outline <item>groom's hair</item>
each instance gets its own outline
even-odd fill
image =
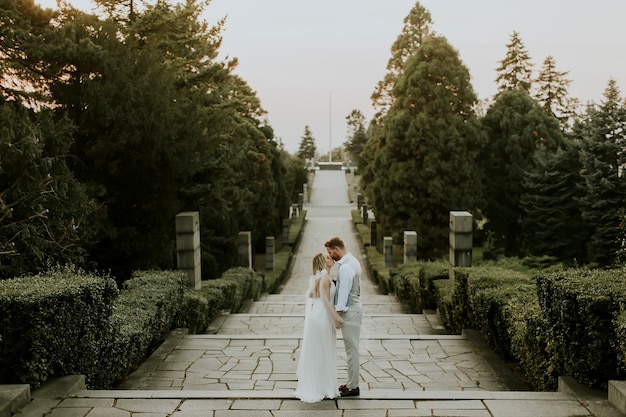
[[[332,249],[338,248],[345,249],[344,242],[338,237],[334,237],[325,243],[325,247]]]

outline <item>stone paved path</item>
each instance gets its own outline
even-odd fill
[[[363,278],[363,303],[365,312],[361,344],[361,397],[326,401],[314,404],[305,404],[292,397],[296,384],[295,374],[302,334],[304,303],[303,294],[307,285],[312,257],[325,249],[322,244],[332,236],[339,235],[357,258],[364,258],[352,227],[345,175],[343,171],[317,171],[313,185],[312,201],[305,206],[308,211],[304,234],[296,252],[290,277],[279,294],[266,294],[242,314],[232,314],[213,326],[214,334],[190,335],[179,329],[117,390],[109,391],[82,390],[48,408],[47,417],[386,417],[425,416],[496,417],[564,417],[575,416],[616,417],[620,415],[602,399],[594,402],[593,407],[569,393],[512,392],[493,366],[493,352],[466,335],[447,335],[434,314],[407,314],[393,295],[381,295],[366,272]],[[339,384],[346,379],[345,356],[340,332],[338,332]],[[43,416],[24,410],[20,417]],[[33,393],[35,398],[47,399],[44,394]]]

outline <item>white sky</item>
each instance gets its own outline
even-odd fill
[[[262,106],[268,113],[268,121],[289,152],[296,152],[306,125],[310,127],[320,152],[324,152],[345,142],[347,134],[346,117],[354,108],[360,110],[369,119],[373,114],[370,97],[377,83],[385,74],[391,46],[402,30],[403,20],[417,2],[412,0],[212,0],[204,15],[210,25],[227,15],[220,56],[238,57],[239,65],[235,71],[256,91]],[[547,55],[554,56],[557,71],[569,71],[570,95],[584,103],[590,100],[599,102],[610,78],[616,79],[624,98],[626,94],[626,2],[607,0],[588,2],[576,0],[421,0],[420,4],[430,12],[437,33],[446,37],[469,69],[475,91],[481,99],[491,97],[495,92],[496,68],[504,57],[512,32],[517,30],[538,72]],[[92,7],[88,0],[70,0],[79,8],[89,11]],[[38,0],[45,6],[54,7],[54,0]]]

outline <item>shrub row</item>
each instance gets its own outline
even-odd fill
[[[186,273],[179,271],[138,271],[118,289],[114,280],[108,277],[97,276],[71,267],[60,267],[40,275],[0,281],[0,331],[3,336],[0,342],[0,383],[27,383],[36,388],[51,377],[73,374],[84,374],[89,388],[106,389],[121,381],[138,367],[166,337],[173,327],[189,327],[193,333],[203,331],[222,309],[238,310],[247,298],[258,298],[262,287],[262,277],[251,270],[240,268],[229,270],[219,279],[204,282],[200,291],[186,289]]]
[[[95,276],[73,268],[56,268],[44,274],[0,281],[0,382],[5,383],[29,383],[36,387],[52,376],[86,372],[93,375],[100,366],[96,363],[110,336],[109,320],[113,309],[113,302],[118,295],[117,285],[112,278]]]
[[[624,306],[626,302],[626,270],[600,270],[570,269],[566,270],[538,274],[537,283],[539,303],[547,324],[551,343],[550,350],[553,365],[560,374],[572,376],[582,383],[597,386],[606,387],[609,380],[626,378],[626,368],[624,344],[625,336]]]

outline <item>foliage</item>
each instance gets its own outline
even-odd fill
[[[405,71],[399,79],[394,90],[395,101],[384,120],[383,126],[377,139],[377,149],[371,169],[374,174],[370,202],[382,233],[399,239],[403,230],[416,230],[418,237],[418,258],[423,259],[433,258],[447,250],[449,210],[473,210],[480,194],[479,175],[474,159],[480,147],[481,137],[477,120],[472,110],[476,97],[470,84],[469,72],[445,38],[433,37],[423,40],[422,45],[405,65]]]
[[[619,351],[615,349],[618,343],[615,319],[625,301],[626,287],[622,270],[605,270],[571,269],[563,271],[537,274],[537,282],[539,302],[546,321],[549,337],[552,342],[550,351],[554,368],[561,375],[568,375],[576,378],[579,382],[594,386],[605,387],[609,379],[623,379],[626,374],[626,368],[618,364]]]
[[[506,45],[507,49],[506,56],[500,61],[500,65],[496,70],[498,74],[496,80],[498,91],[498,95],[508,90],[516,89],[529,93],[532,85],[532,64],[528,53],[522,41],[518,32],[514,31],[510,37],[510,42]]]
[[[521,226],[523,252],[536,256],[551,256],[557,260],[569,263],[586,261],[585,242],[589,232],[586,223],[582,220],[580,208],[577,202],[581,196],[581,166],[579,156],[579,147],[574,143],[570,143],[554,152],[543,146],[539,146],[535,153],[533,166],[524,177],[522,194],[520,196],[520,204],[523,211]]]
[[[26,383],[36,387],[54,375],[85,374],[91,385],[102,364],[101,350],[107,346],[111,329],[108,321],[112,311],[112,303],[118,294],[117,286],[111,278],[89,274],[74,267],[54,267],[38,275],[28,276],[0,281],[0,335],[0,382],[5,383]]]
[[[391,47],[391,56],[387,64],[387,72],[382,80],[378,82],[371,98],[374,107],[377,111],[373,121],[377,124],[382,123],[382,120],[395,100],[393,91],[398,80],[405,71],[405,66],[407,62],[416,52],[420,47],[424,39],[432,35],[432,20],[429,11],[422,6],[419,2],[417,2],[403,20],[404,25],[400,35],[396,39]]]
[[[364,166],[365,162],[362,153],[367,142],[366,123],[366,119],[362,112],[355,109],[345,118],[348,126],[348,139],[345,145],[346,150],[349,155],[353,165],[355,165],[360,168]]]
[[[582,213],[582,217],[591,230],[588,238],[587,252],[591,261],[604,266],[609,266],[615,263],[618,251],[621,247],[619,227],[620,223],[620,210],[624,207],[623,203],[626,199],[626,175],[624,171],[626,164],[626,109],[615,81],[611,79],[604,94],[604,102],[597,108],[589,108],[582,127],[580,128],[582,148],[581,158],[583,167],[582,174],[584,180],[582,197],[578,200]]]
[[[568,130],[570,126],[570,122],[575,115],[576,100],[569,98],[567,89],[572,81],[564,78],[569,72],[560,72],[556,70],[556,64],[553,56],[548,56],[544,61],[539,74],[535,82],[537,86],[534,97],[544,110],[559,121],[562,131]]]
[[[503,248],[505,256],[514,256],[519,254],[521,241],[521,219],[523,214],[520,202],[526,173],[534,169],[534,157],[536,149],[541,146],[552,152],[562,145],[564,140],[557,121],[546,113],[525,91],[518,89],[511,89],[501,92],[482,120],[482,124],[487,136],[487,141],[478,159],[483,171],[485,197],[481,211],[487,220],[485,228],[490,234],[495,246]]]
[[[305,126],[303,135],[300,142],[299,148],[296,154],[297,157],[304,161],[308,159],[314,159],[316,155],[316,141],[311,131],[309,125]]]

